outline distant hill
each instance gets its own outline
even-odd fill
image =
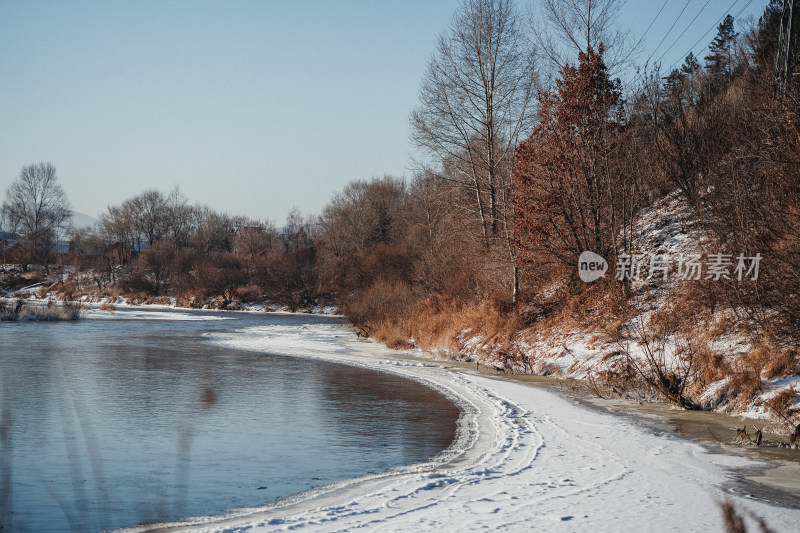
[[[90,228],[94,226],[98,223],[98,219],[82,213],[76,212],[72,212],[72,224],[74,228],[79,229],[86,228]]]
[[[85,214],[77,212],[72,212],[72,226],[76,229],[92,228],[100,221],[95,218]],[[7,228],[3,228],[2,220],[0,220],[0,232],[7,231],[11,230]]]

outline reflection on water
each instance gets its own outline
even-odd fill
[[[327,321],[331,319],[309,316],[258,316],[231,313],[228,320],[177,321],[127,320],[87,320],[76,323],[0,323],[0,526],[0,530],[38,531],[95,530],[216,513],[232,508],[259,505],[321,484],[428,459],[448,446],[453,439],[458,411],[441,396],[418,384],[389,375],[305,359],[286,358],[203,345],[200,335],[210,331],[229,332],[246,326]]]

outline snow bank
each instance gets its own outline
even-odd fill
[[[165,310],[161,311],[148,309],[142,309],[131,306],[126,308],[118,308],[112,313],[96,309],[90,309],[84,312],[83,316],[86,318],[104,320],[124,320],[128,319],[145,320],[176,321],[207,321],[224,320],[229,319],[229,317],[199,314],[198,313],[174,311]]]
[[[772,506],[735,492],[728,468],[756,465],[747,459],[709,453],[698,444],[638,426],[629,419],[598,412],[547,390],[473,375],[443,365],[415,360],[410,353],[393,352],[375,343],[358,339],[342,326],[322,325],[256,327],[233,334],[209,334],[209,342],[234,348],[314,358],[387,371],[426,383],[451,397],[462,409],[457,440],[449,449],[426,464],[412,465],[377,475],[329,485],[267,507],[235,511],[221,517],[207,517],[169,526],[180,531],[272,531],[301,529],[305,531],[342,531],[360,528],[376,531],[463,531],[480,529],[522,531],[538,528],[548,531],[613,531],[640,530],[721,531],[722,521],[716,502],[727,497],[739,508],[763,517],[775,530],[793,530],[800,519],[800,511]]]

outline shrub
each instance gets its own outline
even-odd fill
[[[800,363],[796,351],[791,349],[779,349],[770,352],[770,355],[763,366],[762,376],[767,379],[783,378],[792,375],[796,375],[800,373]]]
[[[406,283],[397,281],[391,282],[380,279],[365,290],[358,291],[346,299],[344,306],[345,313],[356,325],[375,327],[389,320],[399,321],[409,316],[414,311],[415,303],[410,286]]]
[[[249,285],[237,288],[234,294],[235,298],[242,302],[248,303],[261,301],[263,299],[260,291],[258,287],[254,285]]]
[[[399,321],[385,320],[371,329],[371,333],[374,339],[383,343],[391,349],[405,349],[412,348],[413,344],[409,341],[410,333],[406,320]]]

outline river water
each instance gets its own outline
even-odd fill
[[[459,412],[445,397],[415,382],[372,371],[306,359],[270,355],[217,347],[207,341],[208,334],[229,334],[242,328],[270,325],[296,325],[337,321],[327,317],[246,313],[154,312],[125,310],[106,318],[91,318],[72,323],[0,322],[0,531],[92,531],[213,514],[232,509],[260,505],[323,484],[427,460],[451,444]]]

